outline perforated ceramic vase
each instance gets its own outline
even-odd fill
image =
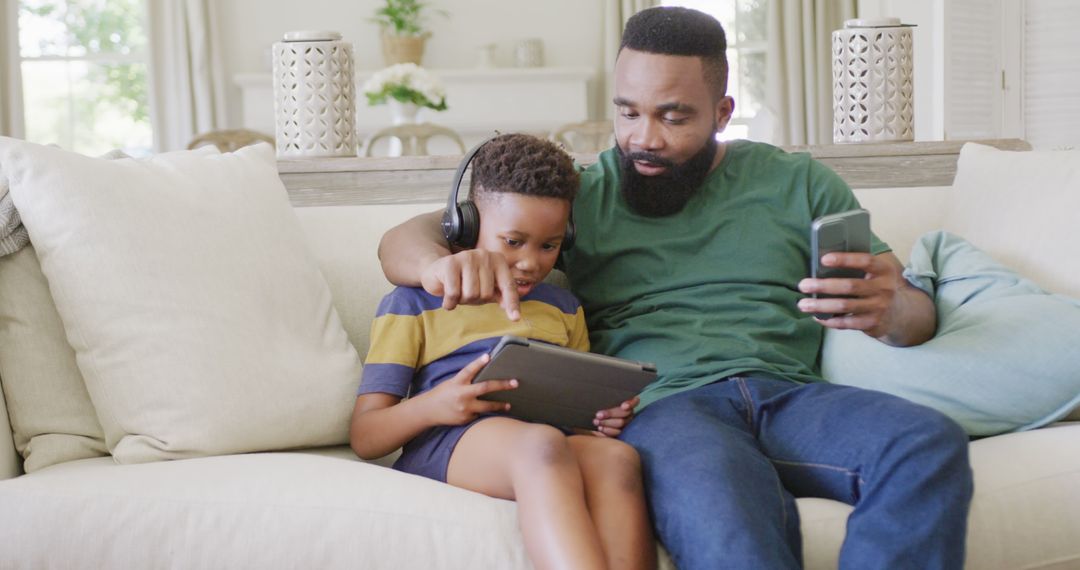
[[[273,45],[273,58],[277,153],[279,158],[331,157],[356,156],[357,140],[355,125],[355,85],[351,43],[342,41],[340,33],[320,31],[287,32],[283,40]]]
[[[833,71],[833,139],[835,143],[909,141],[914,139],[913,86],[913,38],[911,26],[901,24],[899,18],[883,18],[874,20],[847,20],[843,29],[832,32]]]

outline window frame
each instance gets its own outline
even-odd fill
[[[0,0],[0,20],[2,31],[6,40],[6,45],[0,47],[7,54],[0,66],[6,88],[0,96],[0,128],[6,127],[7,134],[15,138],[25,138],[25,128],[23,106],[18,18],[18,0]]]
[[[151,133],[148,149],[152,152],[156,150],[156,114],[154,94],[154,71],[153,50],[149,36],[152,32],[150,16],[150,0],[141,0],[143,8],[142,24],[148,39],[147,45],[140,51],[126,54],[120,53],[88,53],[82,56],[66,56],[48,55],[26,57],[22,55],[19,20],[20,0],[0,0],[0,7],[3,11],[2,30],[8,39],[7,45],[3,46],[9,54],[0,68],[4,73],[8,87],[6,107],[4,103],[4,95],[0,93],[0,113],[7,114],[7,125],[13,138],[26,139],[26,122],[22,63],[27,62],[84,62],[88,64],[143,64],[146,68],[148,117]],[[74,116],[68,115],[68,128],[74,132],[71,122]],[[0,117],[0,127],[4,126],[4,117]]]
[[[742,115],[739,103],[741,99],[741,93],[732,93],[731,84],[731,61],[737,61],[737,69],[741,69],[742,56],[746,54],[765,54],[767,58],[768,44],[767,39],[749,42],[738,42],[738,34],[740,14],[738,7],[741,0],[726,0],[734,3],[734,28],[724,30],[728,40],[727,53],[727,58],[729,65],[728,95],[735,99],[736,111],[728,123],[728,129],[732,126],[737,126],[749,132],[751,125],[757,117],[757,113],[750,115]],[[661,0],[660,4],[666,6],[681,6],[684,4],[678,0]],[[727,140],[733,137],[726,131],[717,135],[718,140]],[[736,85],[741,86],[741,81],[736,77]],[[762,81],[766,72],[762,69]],[[766,101],[759,101],[762,106]]]

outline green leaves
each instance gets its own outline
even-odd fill
[[[425,31],[422,24],[427,12],[432,10],[427,3],[416,0],[385,0],[385,5],[375,11],[376,17],[371,19],[387,31],[397,35],[416,36],[421,34]],[[442,10],[434,10],[445,16],[446,12]]]

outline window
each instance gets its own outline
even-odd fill
[[[24,139],[40,143],[55,143],[69,150],[95,155],[119,148],[132,155],[149,154],[153,146],[149,106],[148,50],[145,0],[17,0],[18,49],[12,69],[21,76],[21,111]]]
[[[750,124],[764,104],[765,99],[766,19],[766,0],[662,0],[662,6],[683,6],[707,13],[717,18],[723,26],[727,35],[729,69],[728,94],[736,100],[735,113],[729,125],[719,137],[722,141],[737,138],[747,138]]]

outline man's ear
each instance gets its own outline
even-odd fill
[[[724,96],[717,102],[715,107],[716,125],[716,133],[723,132],[731,119],[734,111],[735,105],[734,99],[730,96]]]

